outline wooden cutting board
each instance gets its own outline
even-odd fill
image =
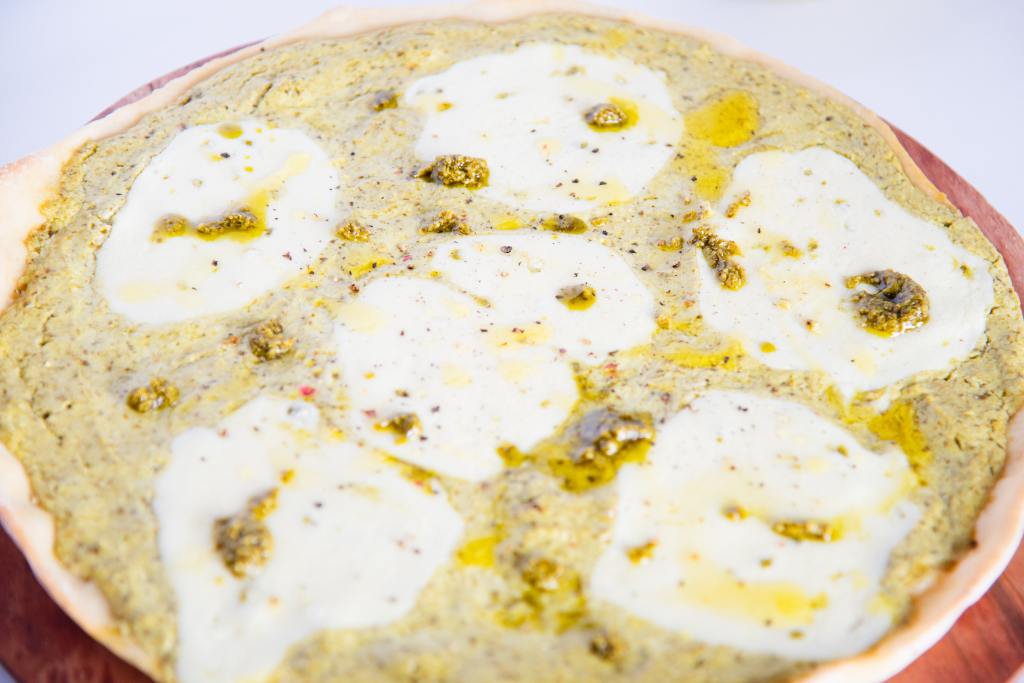
[[[34,578],[29,567],[9,537],[0,532],[0,661],[19,683],[147,683],[149,679],[90,638],[57,607]],[[979,602],[966,611],[946,637],[889,683],[1003,683],[1024,670],[1024,546],[1020,547],[1004,575]],[[1018,232],[966,181],[915,140],[897,129],[896,133],[915,161],[930,179],[965,214],[971,217],[1005,257],[1016,291],[1024,298],[1024,242]],[[214,58],[245,47],[241,46],[185,66],[132,92],[96,117],[102,117],[123,105],[143,97],[156,88]]]

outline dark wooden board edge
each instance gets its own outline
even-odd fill
[[[38,583],[11,538],[0,533],[0,579],[5,584],[0,593],[0,661],[19,683],[147,683],[151,679],[121,660],[89,636],[57,606]],[[943,639],[889,683],[932,683],[940,680],[958,683],[1001,683],[1024,670],[1024,547],[1018,549],[1006,572],[979,602],[969,608]],[[974,187],[913,138],[894,127],[902,144],[931,181],[966,215],[970,216],[1005,257],[1016,292],[1024,292],[1024,241],[1008,221],[984,199]],[[242,45],[184,66],[129,93],[94,118],[100,118],[129,103],[142,98],[169,81],[216,58],[246,47]]]
[[[0,654],[0,661],[15,680],[21,683],[151,683],[149,678],[119,658],[89,636],[56,605],[35,578],[28,564],[7,533],[0,533]]]

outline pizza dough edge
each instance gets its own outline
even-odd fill
[[[96,120],[51,147],[0,168],[0,204],[6,207],[0,230],[0,309],[8,304],[26,256],[23,242],[29,233],[44,222],[39,208],[58,183],[63,165],[82,144],[110,136],[133,126],[142,116],[167,104],[213,73],[266,49],[310,38],[351,35],[396,25],[450,18],[497,23],[540,13],[569,12],[617,20],[691,36],[707,42],[722,53],[766,66],[784,77],[847,105],[884,137],[911,181],[935,200],[952,205],[917,166],[889,126],[870,110],[838,91],[727,36],[629,12],[568,0],[480,0],[466,4],[369,9],[337,8],[292,31],[214,59],[174,79],[148,95]],[[825,664],[801,678],[802,683],[834,683],[884,679],[900,671],[939,640],[965,610],[985,593],[1010,561],[1024,532],[1024,414],[1021,410],[1010,421],[1006,466],[974,528],[977,545],[915,600],[916,608],[908,623],[894,630],[872,649],[855,657]],[[53,522],[48,513],[35,505],[28,480],[21,463],[0,444],[0,522],[23,552],[36,576],[55,602],[91,636],[122,658],[152,675],[161,665],[116,629],[104,598],[95,586],[74,576],[59,563],[53,551]]]

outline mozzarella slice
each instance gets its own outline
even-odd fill
[[[154,324],[175,322],[239,308],[300,272],[314,260],[330,238],[337,219],[338,177],[323,149],[303,131],[275,128],[254,119],[237,124],[201,125],[180,132],[165,149],[152,160],[135,181],[97,257],[97,281],[111,309],[135,321]],[[197,224],[243,207],[255,207],[265,214],[266,232],[248,241],[225,236],[210,241],[186,234],[157,241],[152,239],[158,220],[175,214]]]
[[[509,444],[527,450],[553,431],[568,416],[578,394],[571,368],[547,345],[538,346],[497,330],[488,310],[472,298],[435,281],[402,277],[376,280],[365,287],[356,299],[342,308],[335,334],[356,437],[407,461],[438,472],[470,480],[482,480],[500,471],[502,463],[496,448]],[[420,426],[405,434],[384,427],[386,421],[402,415],[414,415]]]
[[[850,434],[800,405],[741,392],[711,391],[663,425],[644,465],[626,465],[617,478],[619,501],[611,544],[598,561],[591,582],[592,595],[620,606],[647,620],[704,642],[799,659],[822,660],[852,655],[876,641],[892,624],[892,615],[877,594],[890,552],[920,516],[916,507],[901,498],[914,481],[904,458],[895,449],[878,454],[862,448]],[[773,525],[805,521],[832,525],[837,541],[797,540],[773,530]]]
[[[736,260],[746,269],[747,284],[737,291],[721,288],[704,259],[700,259],[703,278],[699,302],[705,320],[713,327],[742,338],[749,353],[768,366],[791,370],[818,370],[829,374],[843,394],[883,387],[922,371],[943,369],[970,352],[982,337],[994,296],[987,261],[953,244],[941,228],[911,214],[890,199],[848,159],[827,149],[816,147],[793,153],[773,151],[753,154],[739,163],[722,204],[722,211],[749,192],[749,206],[735,206],[733,218],[723,214],[714,223],[720,237],[737,242],[742,254]],[[850,290],[845,287],[846,278],[886,268],[906,274],[925,289],[930,302],[930,320],[922,326],[892,337],[881,337],[860,327],[849,304]],[[786,242],[797,250],[784,253]]]
[[[624,58],[603,56],[574,45],[538,43],[521,46],[512,52],[489,54],[459,62],[443,72],[417,80],[406,91],[403,100],[422,111],[425,121],[414,151],[422,160],[431,161],[438,155],[463,154],[486,159],[490,170],[489,184],[480,194],[525,209],[556,212],[583,212],[606,203],[623,201],[639,192],[669,159],[682,132],[682,120],[666,87],[664,75]],[[636,110],[636,124],[616,131],[591,130],[584,117],[593,106],[620,100]]]
[[[443,496],[424,491],[402,477],[394,466],[347,442],[333,442],[319,437],[317,411],[311,404],[261,397],[245,405],[213,429],[193,428],[174,439],[172,460],[158,478],[154,506],[159,522],[159,548],[178,603],[178,678],[184,682],[218,683],[261,679],[272,671],[292,644],[322,629],[367,627],[393,622],[412,609],[420,592],[439,566],[449,559],[461,535],[462,521]],[[274,542],[268,563],[248,578],[234,578],[213,547],[214,520],[239,513],[251,498],[278,489],[277,507],[265,518]]]
[[[621,256],[598,243],[576,236],[551,233],[521,232],[457,238],[438,248],[430,268],[460,288],[489,302],[493,320],[506,328],[516,327],[530,331],[569,358],[589,363],[601,362],[612,351],[629,348],[646,342],[655,329],[655,303],[652,295]],[[571,305],[567,299],[583,287],[592,288],[593,299],[585,308]]]
[[[579,237],[546,233],[520,233],[457,238],[437,246],[429,268],[447,283],[408,277],[378,279],[363,288],[359,295],[340,309],[335,336],[357,437],[404,460],[441,473],[476,481],[491,477],[503,467],[497,449],[511,444],[524,451],[531,449],[567,418],[579,395],[569,361],[600,362],[609,352],[645,343],[655,328],[653,298],[622,258],[600,244]],[[587,306],[570,306],[563,294],[590,287]],[[402,430],[394,429],[395,418],[407,421]]]

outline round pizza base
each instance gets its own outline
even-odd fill
[[[955,192],[951,202],[918,167],[894,131],[872,112],[838,92],[727,37],[631,13],[564,0],[485,0],[471,4],[379,9],[338,8],[291,32],[183,68],[159,88],[144,86],[96,120],[54,146],[0,168],[0,205],[6,208],[0,231],[0,308],[8,303],[26,256],[23,240],[44,221],[38,207],[56,188],[64,164],[82,143],[107,137],[129,128],[145,115],[172,102],[197,83],[221,69],[265,49],[312,38],[341,37],[403,24],[442,19],[460,19],[485,22],[509,21],[540,13],[568,12],[619,20],[699,38],[724,54],[763,65],[786,78],[849,106],[884,137],[912,181],[935,199],[960,207],[970,214],[1004,257],[1017,293],[1024,291],[1024,243],[1017,232],[970,187],[939,161],[939,182]],[[1024,410],[1010,420],[1006,469],[993,489],[989,503],[978,519],[975,533],[976,547],[916,598],[914,613],[909,621],[862,655],[823,665],[802,678],[802,683],[878,682],[898,672],[933,645],[948,631],[964,610],[980,598],[1008,565],[1024,532]],[[91,636],[145,672],[156,672],[156,662],[116,630],[102,594],[92,585],[78,579],[65,570],[53,554],[53,524],[49,515],[36,505],[25,473],[19,462],[0,445],[0,521],[27,559],[34,573],[55,602]],[[929,153],[911,140],[919,158]]]

